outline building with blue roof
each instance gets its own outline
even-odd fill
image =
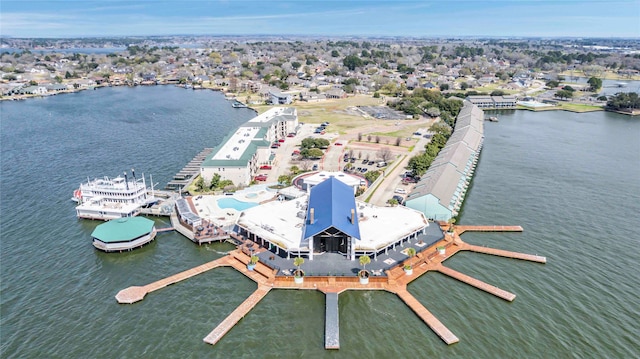
[[[308,241],[308,248],[313,248],[314,252],[321,253],[326,252],[346,254],[350,258],[354,258],[356,245],[355,241],[360,240],[360,235],[356,203],[352,188],[333,176],[311,188],[305,225],[303,232],[303,243]]]
[[[355,198],[352,186],[343,182],[340,176],[327,174],[326,178],[311,188],[308,194],[289,200],[270,201],[242,211],[236,221],[235,231],[241,236],[267,248],[278,255],[289,258],[293,256],[304,256],[312,260],[317,256],[327,253],[340,253],[348,260],[354,260],[361,255],[369,255],[374,261],[379,253],[386,253],[423,234],[429,225],[423,213],[404,206],[378,206],[360,201]]]

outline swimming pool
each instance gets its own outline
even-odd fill
[[[245,202],[237,200],[233,198],[221,198],[217,200],[217,202],[218,206],[222,209],[228,208],[232,208],[241,211],[254,207],[258,205],[258,203],[252,202]]]

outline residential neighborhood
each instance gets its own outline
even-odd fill
[[[396,98],[416,89],[438,90],[447,96],[467,97],[481,108],[515,108],[517,100],[537,100],[575,102],[602,107],[608,98],[599,94],[603,78],[621,82],[640,79],[640,49],[637,42],[621,40],[602,40],[602,46],[592,46],[593,41],[572,40],[458,39],[362,39],[354,40],[246,38],[172,37],[167,38],[71,39],[2,39],[0,54],[0,71],[2,99],[21,99],[32,96],[45,96],[106,86],[128,86],[173,84],[195,89],[213,89],[251,105],[267,104],[284,105],[297,101],[312,102],[344,98],[357,94],[366,94],[384,99]],[[600,87],[591,85],[586,79],[598,79]]]

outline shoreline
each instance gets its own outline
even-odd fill
[[[69,89],[45,94],[37,94],[15,95],[4,97],[0,97],[0,102],[5,101],[22,101],[35,98],[43,98],[65,94],[76,93],[88,90],[95,90],[106,87],[127,87],[150,86],[163,86],[174,85],[189,90],[208,90],[222,93],[226,99],[232,99],[238,96],[229,96],[220,88],[207,87],[200,85],[199,86],[187,87],[179,84],[169,83],[161,83],[159,84],[140,84],[131,86],[126,84],[118,85],[106,84],[108,85],[98,85],[88,88]],[[554,111],[564,111],[576,113],[585,113],[601,111],[616,113],[629,116],[640,116],[640,109],[629,112],[609,110],[605,107],[601,107],[593,106],[593,108],[584,108],[580,110],[576,108],[564,108],[560,106],[541,108],[529,108],[525,106],[520,106],[509,110],[523,110],[535,112]],[[566,105],[587,106],[592,106],[579,103],[572,103],[570,102]],[[258,112],[254,107],[248,106],[248,107]],[[487,109],[491,111],[496,109]]]

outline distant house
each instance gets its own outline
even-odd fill
[[[516,97],[511,95],[505,96],[469,96],[465,99],[473,104],[482,109],[497,109],[514,108],[516,107],[517,99]]]
[[[311,92],[302,94],[300,94],[300,99],[301,101],[310,102],[315,102],[319,101],[326,100],[326,96],[324,94],[320,94],[315,92]]]
[[[47,93],[47,88],[44,86],[28,86],[20,89],[18,93],[22,94],[43,95]]]
[[[61,84],[49,84],[44,86],[49,90],[47,91],[64,91],[68,89],[67,85]]]
[[[273,90],[272,89],[269,93],[270,103],[273,105],[291,104],[292,102],[292,95]]]
[[[426,83],[425,83],[422,87],[426,89],[433,89],[437,87],[437,86],[432,83],[433,82],[428,82]]]
[[[326,91],[325,96],[326,94],[327,99],[340,99],[345,98],[347,97],[347,93],[342,89],[337,88],[333,88]]]

